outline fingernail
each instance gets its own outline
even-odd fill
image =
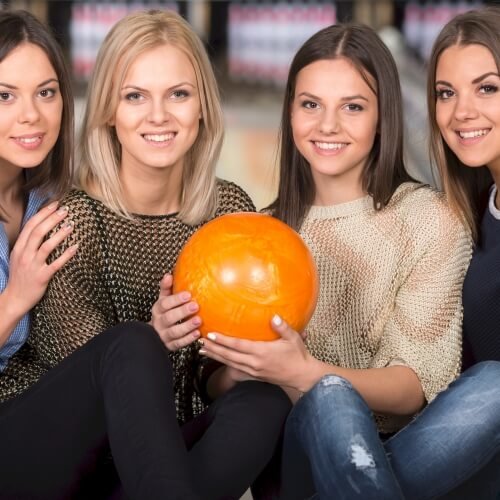
[[[207,338],[212,341],[216,341],[217,337],[216,334],[211,332],[207,334]]]
[[[198,310],[198,305],[195,303],[190,303],[188,306],[189,311],[192,311],[193,312]]]
[[[71,230],[74,226],[74,222],[72,221],[70,221],[63,226],[65,230]]]
[[[57,212],[58,215],[62,215],[68,212],[68,207],[66,206],[62,206],[64,207],[59,208]]]
[[[186,301],[190,300],[191,296],[189,292],[182,292],[180,296],[181,300]]]
[[[50,210],[55,210],[57,207],[59,203],[60,202],[56,201],[51,203],[46,207]]]
[[[192,335],[196,338],[198,338],[200,336],[200,332],[198,331],[194,331]]]
[[[196,317],[192,319],[192,323],[194,326],[198,326],[201,325],[201,318],[197,317]]]
[[[198,352],[203,355],[204,355],[208,352],[204,349],[200,349]]]
[[[197,342],[200,347],[201,348],[204,344],[204,340],[200,338],[200,339],[197,340]]]
[[[280,326],[282,323],[282,318],[278,315],[274,315],[272,319],[272,323],[276,326]]]

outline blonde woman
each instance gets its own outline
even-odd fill
[[[199,336],[198,306],[185,291],[173,295],[171,271],[181,247],[197,228],[209,219],[230,212],[255,210],[250,199],[238,186],[215,178],[215,167],[223,136],[222,114],[215,79],[204,47],[187,23],[174,13],[153,11],[130,15],[115,25],[101,47],[89,89],[81,140],[80,188],[63,199],[75,228],[66,245],[78,244],[79,252],[51,284],[37,310],[30,344],[42,369],[65,366],[62,376],[70,399],[80,399],[82,389],[71,379],[72,359],[82,352],[105,351],[93,364],[97,372],[83,373],[92,385],[97,378],[96,403],[90,407],[97,416],[85,441],[90,476],[98,467],[95,463],[110,450],[126,494],[132,498],[239,498],[270,459],[291,403],[279,387],[251,380],[234,385],[233,371],[200,366],[194,342]],[[193,384],[196,378],[202,391],[206,381],[210,382],[210,394],[218,398],[207,410]],[[74,402],[68,401],[64,425],[71,425],[81,418],[70,413]]]

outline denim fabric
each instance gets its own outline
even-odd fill
[[[0,349],[0,373],[6,368],[9,359],[17,352],[27,339],[29,333],[30,323],[29,313],[26,313],[16,326],[7,340]],[[10,251],[8,238],[2,223],[0,221],[0,294],[4,290],[7,285],[9,277],[9,273]],[[35,189],[29,193],[26,209],[22,222],[22,228],[26,223],[39,209],[46,200],[46,197],[41,195],[39,191]]]
[[[459,499],[496,500],[500,490],[500,362],[488,361],[476,365],[465,372],[433,401],[408,425],[385,442],[380,439],[370,409],[348,381],[333,375],[324,377],[297,403],[289,417],[285,432],[282,498],[286,500],[310,498],[335,499],[391,500],[396,499],[421,500],[441,498]],[[307,469],[309,463],[315,488],[304,489],[299,484]],[[305,483],[312,484],[307,477]]]

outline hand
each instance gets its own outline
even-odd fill
[[[237,371],[245,373],[248,377],[276,384],[295,388],[299,387],[302,374],[306,372],[308,364],[312,358],[307,351],[300,334],[295,331],[276,315],[271,323],[273,329],[282,337],[274,341],[254,341],[230,337],[217,333],[209,333],[207,339],[203,339],[203,346],[200,353],[220,362]],[[242,375],[238,375],[239,379],[243,379]]]
[[[77,245],[73,245],[64,251],[59,257],[47,265],[47,259],[53,250],[68,237],[73,228],[72,223],[63,224],[60,229],[47,239],[46,237],[68,214],[67,208],[63,207],[56,210],[59,203],[55,202],[40,210],[37,214],[30,218],[21,231],[10,255],[9,278],[8,283],[3,293],[9,305],[9,309],[16,317],[20,318],[30,310],[42,297],[52,276],[72,258],[77,249]]]
[[[159,297],[153,306],[152,311],[152,317],[150,323],[155,329],[165,345],[171,351],[175,351],[188,345],[200,337],[200,333],[198,329],[201,324],[201,318],[194,314],[200,309],[196,302],[191,300],[191,295],[187,292],[181,292],[174,295],[172,291],[173,279],[170,274],[166,274],[161,280]]]

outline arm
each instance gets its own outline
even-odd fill
[[[96,335],[116,323],[115,314],[107,287],[103,280],[104,257],[101,244],[99,226],[90,207],[76,194],[70,194],[65,201],[69,209],[69,216],[74,224],[74,228],[70,238],[53,252],[50,259],[57,259],[66,246],[78,244],[78,251],[74,258],[52,279],[43,298],[34,310],[30,342],[46,364],[52,365],[65,357]]]
[[[399,289],[393,309],[385,325],[379,349],[368,369],[351,369],[330,365],[317,360],[308,354],[298,334],[283,326],[284,330],[276,329],[283,336],[280,340],[268,343],[259,343],[234,339],[217,334],[215,341],[206,340],[204,350],[208,356],[241,371],[252,377],[290,387],[301,392],[307,391],[325,374],[336,374],[349,380],[373,410],[380,413],[403,415],[415,413],[440,390],[453,380],[458,372],[460,359],[461,287],[470,256],[470,240],[462,225],[445,210],[437,212],[436,228],[429,234],[424,245],[425,249],[410,269],[406,279]],[[228,378],[217,382],[228,383]]]
[[[5,345],[11,334],[21,320],[35,305],[42,297],[50,280],[58,270],[62,268],[76,252],[76,246],[70,246],[60,253],[57,259],[47,262],[50,253],[68,237],[72,230],[72,225],[65,224],[49,238],[45,239],[48,234],[65,218],[68,212],[64,208],[57,210],[58,203],[54,202],[41,210],[28,221],[21,231],[11,253],[9,267],[9,277],[6,287],[0,295],[0,348]]]

